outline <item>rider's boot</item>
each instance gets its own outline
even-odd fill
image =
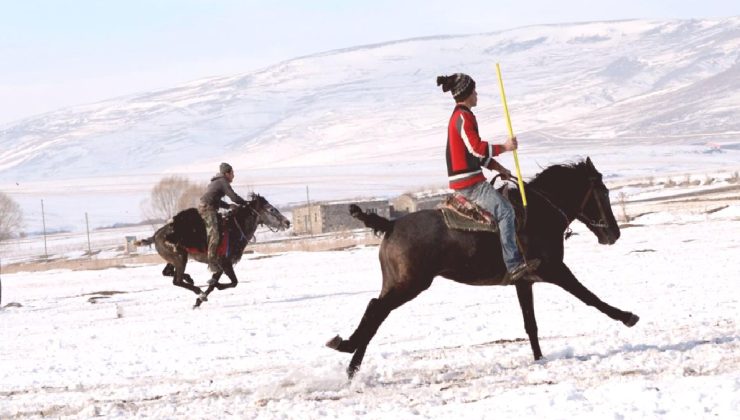
[[[503,284],[512,284],[520,280],[532,281],[533,282],[542,280],[533,272],[540,266],[540,259],[530,259],[520,264],[506,274],[503,280]]]

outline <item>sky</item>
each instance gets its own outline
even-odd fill
[[[63,2],[51,0],[0,1],[0,125],[64,107],[90,103],[130,94],[172,87],[185,82],[207,77],[246,73],[292,58],[342,48],[424,36],[489,32],[536,24],[632,19],[708,18],[740,15],[740,7],[735,0],[674,1],[646,0],[559,1],[469,0],[463,3],[431,0],[389,1],[294,0],[276,1],[138,0],[114,1],[72,0]]]

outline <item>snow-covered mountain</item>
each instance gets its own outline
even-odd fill
[[[476,78],[480,105],[475,109],[484,138],[503,139],[506,133],[494,64],[501,63],[514,128],[520,140],[520,158],[525,176],[533,175],[543,165],[590,154],[602,172],[614,177],[732,165],[740,163],[740,17],[711,20],[626,21],[534,26],[487,34],[430,37],[338,50],[294,59],[252,73],[200,80],[166,90],[139,94],[52,112],[0,127],[0,188],[22,199],[63,191],[68,194],[125,190],[132,197],[145,197],[153,181],[166,174],[179,173],[204,181],[223,159],[237,168],[237,186],[256,188],[279,202],[302,200],[308,184],[318,199],[392,193],[427,185],[443,185],[445,128],[453,102],[434,82],[437,75],[463,71]],[[136,202],[130,216],[139,212]]]

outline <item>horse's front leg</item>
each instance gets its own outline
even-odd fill
[[[559,286],[573,295],[589,306],[593,306],[614,320],[619,320],[629,327],[633,326],[639,321],[639,317],[631,312],[623,311],[608,304],[599,299],[596,295],[583,286],[564,263],[558,263],[542,280]]]
[[[212,284],[219,290],[222,290],[236,287],[238,283],[238,280],[235,274],[233,266],[230,261],[226,261],[222,263],[223,274],[224,272],[230,280],[230,283],[220,283],[217,281]],[[216,278],[220,277],[220,273]]]
[[[534,359],[538,360],[542,359],[542,354],[539,343],[538,336],[538,330],[535,317],[533,302],[532,283],[520,281],[516,283],[517,294],[523,317],[525,330],[528,336],[533,353]]]
[[[202,303],[208,300],[208,296],[217,286],[219,279],[223,273],[223,271],[217,271],[219,272],[213,273],[212,278],[207,281],[208,286],[205,292],[200,293],[193,308],[194,309],[199,308]]]

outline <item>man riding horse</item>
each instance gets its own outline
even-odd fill
[[[219,167],[219,173],[212,177],[205,193],[201,198],[198,211],[205,224],[208,238],[207,244],[208,266],[209,270],[214,273],[221,271],[221,266],[219,262],[217,252],[220,240],[220,234],[218,218],[218,208],[224,208],[228,209],[229,205],[223,200],[223,196],[228,196],[236,204],[244,205],[248,202],[234,192],[230,184],[234,178],[234,172],[232,166],[227,163],[221,163]]]
[[[482,167],[498,171],[504,179],[510,179],[511,172],[492,158],[506,151],[516,150],[518,145],[516,137],[508,138],[504,144],[494,144],[481,140],[476,119],[471,109],[477,105],[477,94],[475,81],[465,73],[456,73],[450,76],[437,76],[437,86],[441,85],[444,92],[451,91],[456,105],[449,121],[446,154],[449,184],[450,188],[461,194],[491,214],[498,224],[503,258],[508,272],[505,279],[505,283],[512,283],[523,278],[533,281],[537,279],[531,272],[540,262],[534,258],[526,262],[519,251],[517,243],[515,213],[511,205],[484,177]]]

